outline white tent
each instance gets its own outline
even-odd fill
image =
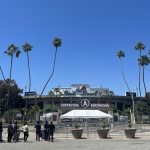
[[[48,113],[46,114],[42,114],[44,115],[40,116],[40,120],[44,121],[47,120],[45,121],[50,121],[52,116],[52,113]]]
[[[77,118],[86,118],[84,119],[93,118],[112,118],[112,116],[108,114],[98,110],[73,110],[69,112],[60,116],[60,119],[68,118],[72,119]]]

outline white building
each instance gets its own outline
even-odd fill
[[[105,88],[99,87],[101,88],[94,87],[90,87],[90,85],[86,84],[72,84],[71,87],[60,87],[60,86],[57,88],[53,88],[51,92],[49,92],[55,95],[58,95],[63,97],[64,96],[73,96],[77,97],[88,96],[93,96],[97,97],[104,96],[114,96],[114,92],[109,90],[109,88]]]

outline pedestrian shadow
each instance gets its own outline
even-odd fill
[[[127,138],[130,139],[140,139],[140,137],[135,137],[133,138]]]
[[[108,137],[105,139],[113,139],[113,137]]]
[[[89,139],[86,137],[82,137],[79,139]]]
[[[15,142],[11,141],[13,142],[9,142],[6,140],[4,140],[0,142],[1,143],[8,144],[12,144],[25,143],[33,143],[33,141],[26,141],[28,142],[20,141]]]

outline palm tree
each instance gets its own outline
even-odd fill
[[[33,46],[29,45],[31,44],[26,42],[24,45],[22,45],[24,51],[27,55],[28,66],[29,80],[29,93],[31,89],[31,79],[30,66],[29,52],[30,51],[32,50]]]
[[[123,79],[126,85],[131,97],[132,101],[132,105],[133,105],[132,109],[132,113],[133,117],[132,123],[135,124],[135,103],[133,95],[126,80],[123,67],[122,58],[126,57],[125,56],[125,52],[121,50],[117,52],[117,55],[120,60],[121,64],[121,68]]]
[[[17,46],[13,44],[9,45],[7,50],[3,52],[6,54],[9,56],[10,56],[11,60],[10,61],[10,68],[9,81],[8,92],[8,96],[7,107],[9,111],[11,108],[10,99],[9,101],[10,96],[9,98],[10,92],[11,82],[12,74],[13,60],[14,55],[18,58],[21,52]],[[10,120],[10,115],[9,118]]]
[[[146,49],[145,48],[145,46],[142,42],[138,42],[135,47],[136,50],[140,52],[139,59],[140,59],[142,54],[142,50]],[[140,98],[141,100],[141,81],[140,83],[141,75],[141,65],[139,63],[139,88]]]
[[[142,66],[143,70],[142,68],[143,72],[142,70],[143,74],[143,83],[145,91],[145,95],[146,97],[147,89],[146,91],[145,77],[145,66],[147,66],[150,62],[150,58],[148,56],[144,55],[139,58],[141,59],[138,59],[139,65]]]
[[[18,58],[21,52],[17,46],[13,44],[12,44],[8,46],[8,48],[4,53],[11,57],[11,61],[10,64],[11,62],[10,67],[10,72],[9,79],[11,80],[12,75],[12,71],[13,59],[13,58],[15,54],[17,58]]]
[[[43,93],[51,78],[53,77],[55,68],[55,64],[56,60],[57,52],[58,47],[60,47],[62,43],[62,40],[60,38],[56,38],[53,40],[53,44],[55,48],[56,48],[55,53],[54,61],[53,68],[52,72],[47,81],[40,95],[40,97],[41,97]]]

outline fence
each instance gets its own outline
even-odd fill
[[[109,126],[110,132],[109,130],[109,135],[112,136],[117,136],[124,135],[124,128],[127,128],[128,125],[126,124],[111,124],[113,125]],[[137,129],[136,134],[137,136],[141,136],[139,135],[143,136],[150,135],[150,125],[146,124],[136,124],[134,127]],[[59,137],[59,135],[62,136],[70,137],[72,136],[71,131],[72,127],[61,126],[57,126],[56,129],[56,133]],[[84,131],[83,129],[83,137],[98,137],[97,130],[98,127],[83,127]]]
[[[55,131],[55,137],[68,138],[72,138],[72,134],[71,131],[72,127],[67,126],[57,125]],[[124,136],[124,128],[128,127],[127,126],[127,124],[113,124],[108,128],[110,129],[109,134],[110,138],[112,136]],[[136,134],[136,136],[150,136],[150,125],[144,124],[138,124],[134,127],[137,129]],[[88,138],[89,137],[98,138],[97,129],[99,127],[84,126],[83,129],[84,129],[83,132],[82,137]],[[33,125],[31,126],[29,126],[29,131],[30,137],[36,138],[35,137],[35,129]],[[7,136],[7,128],[6,125],[3,129],[3,135]],[[42,128],[43,130],[43,127]]]

